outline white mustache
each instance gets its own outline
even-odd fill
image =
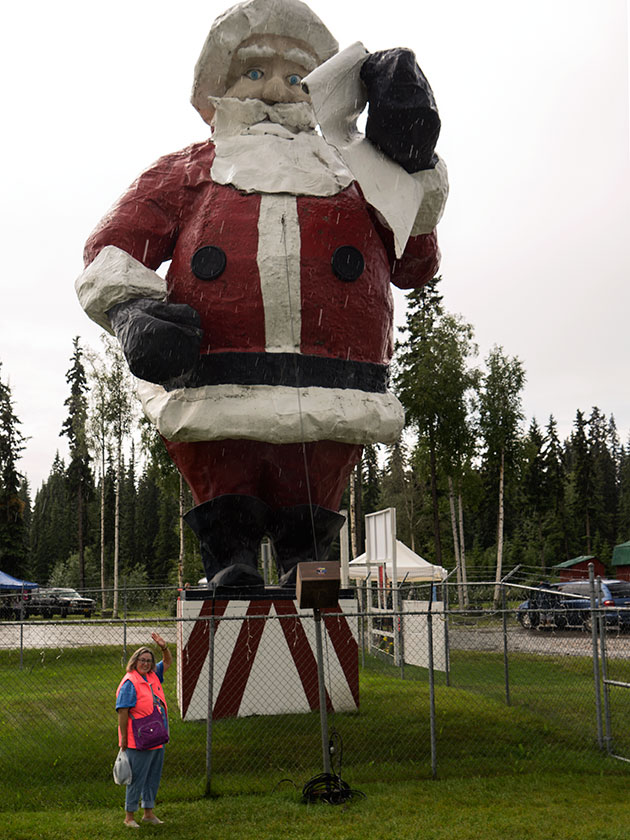
[[[315,130],[316,121],[311,104],[307,102],[268,104],[258,99],[247,99],[243,100],[232,97],[208,97],[215,109],[215,113],[212,123],[215,132],[224,136],[229,135],[241,134],[244,129],[267,121],[284,127],[295,132]]]

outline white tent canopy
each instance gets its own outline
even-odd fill
[[[448,573],[443,567],[433,565],[415,553],[408,547],[396,539],[396,568],[397,578],[400,583],[405,579],[409,582],[440,582],[445,579]],[[353,579],[365,579],[370,571],[372,580],[378,580],[378,568],[381,564],[371,563],[369,570],[366,561],[366,554],[364,553],[349,562],[349,577]],[[386,561],[386,573],[389,580],[393,578],[392,559]]]

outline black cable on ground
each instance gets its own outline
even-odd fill
[[[351,789],[349,785],[341,779],[338,775],[324,773],[314,777],[305,784],[302,793],[302,801],[305,803],[324,802],[332,805],[343,804],[356,797],[365,798],[365,794],[360,791]]]
[[[272,789],[272,793],[275,793],[280,785],[286,783],[293,785],[293,786],[297,791],[297,786],[293,780],[289,778],[285,778],[277,782]]]
[[[342,739],[338,732],[333,728],[329,742],[332,770],[334,771],[334,759],[338,758],[338,772],[324,773],[314,777],[305,784],[302,793],[302,799],[303,803],[323,802],[330,804],[344,804],[355,797],[366,798],[364,793],[358,790],[351,789],[349,785],[341,779],[341,768],[343,753]]]

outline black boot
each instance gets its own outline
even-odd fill
[[[295,507],[279,509],[273,513],[273,524],[269,532],[274,544],[280,586],[288,587],[295,586],[297,564],[301,562],[316,561],[321,562],[326,560],[329,550],[345,521],[343,515],[319,506],[300,505]]]
[[[183,518],[199,538],[202,559],[208,583],[212,588],[223,587],[251,588],[264,586],[257,568],[258,552],[261,540],[267,531],[272,513],[269,507],[258,498],[233,494],[225,494],[191,509]]]

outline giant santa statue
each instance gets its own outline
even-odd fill
[[[212,129],[210,139],[164,157],[143,173],[96,227],[85,246],[85,270],[77,281],[78,296],[88,316],[118,337],[137,384],[146,415],[157,426],[170,455],[192,490],[196,506],[184,517],[198,536],[208,581],[216,586],[259,584],[257,553],[264,534],[273,541],[281,583],[291,584],[299,560],[323,560],[343,521],[338,509],[344,487],[365,443],[396,441],[404,423],[402,407],[387,389],[392,346],[392,283],[401,289],[419,288],[435,274],[439,258],[435,229],[447,195],[446,167],[434,152],[440,124],[431,88],[409,50],[396,49],[370,54],[358,43],[338,55],[338,44],[318,17],[299,0],[247,0],[223,13],[213,24],[195,68],[192,104]],[[369,106],[365,137],[356,131],[356,118],[367,100]],[[155,271],[170,259],[165,280]]]

